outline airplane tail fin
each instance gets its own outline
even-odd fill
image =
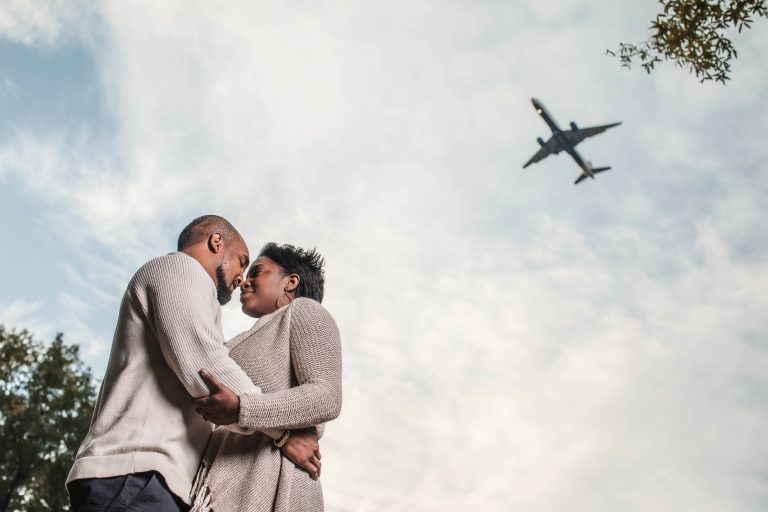
[[[590,169],[593,174],[593,175],[602,172],[606,171],[611,169],[610,165],[605,167],[592,168]],[[582,174],[582,175],[578,177],[574,184],[578,184],[586,178],[589,176],[585,173]]]

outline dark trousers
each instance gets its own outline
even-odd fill
[[[158,472],[151,471],[107,478],[82,479],[69,482],[68,487],[71,507],[73,512],[184,512],[190,508],[176,496],[170,492],[162,476]]]

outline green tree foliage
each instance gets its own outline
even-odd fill
[[[664,9],[651,24],[652,35],[644,42],[637,44],[620,43],[618,51],[607,50],[609,54],[619,57],[623,66],[629,67],[635,58],[639,60],[643,68],[649,73],[663,60],[672,60],[679,66],[691,70],[700,81],[713,80],[723,83],[730,79],[731,61],[737,57],[737,52],[728,36],[729,31],[749,28],[756,17],[768,17],[768,0],[658,0]]]
[[[88,429],[95,399],[95,392],[91,372],[79,359],[79,347],[66,345],[59,333],[50,345],[38,342],[25,330],[18,332],[0,327],[0,511],[22,511],[69,510],[68,501],[64,484],[78,447]]]

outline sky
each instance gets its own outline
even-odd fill
[[[253,254],[268,240],[316,248],[327,258],[325,305],[341,327],[344,361],[344,406],[321,441],[326,509],[333,511],[615,511],[755,511],[768,509],[768,293],[768,168],[768,66],[768,21],[759,18],[752,29],[733,36],[739,54],[728,85],[704,83],[668,62],[653,73],[624,68],[604,50],[644,39],[658,2],[572,1],[249,2],[8,0],[0,5],[0,234],[0,324],[31,330],[42,340],[63,332],[98,377],[105,369],[120,298],[132,274],[148,259],[174,250],[178,232],[198,214],[225,215],[244,234]],[[585,159],[614,169],[573,187],[580,170],[564,154],[521,169],[550,133],[529,102],[538,97],[562,127],[622,121],[623,125],[578,145]],[[252,325],[234,300],[223,309],[225,335],[232,336]]]

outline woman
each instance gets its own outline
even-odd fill
[[[341,355],[339,334],[334,320],[320,304],[323,297],[323,259],[313,250],[307,251],[288,245],[267,243],[251,266],[241,287],[242,311],[259,319],[252,328],[229,341],[230,355],[265,394],[241,396],[238,419],[236,431],[255,432],[249,435],[236,433],[222,427],[215,429],[203,458],[193,489],[193,511],[315,511],[324,509],[320,482],[282,456],[278,448],[290,434],[290,430],[316,426],[338,417],[341,406]],[[216,419],[211,409],[201,406],[198,412],[207,418]]]

